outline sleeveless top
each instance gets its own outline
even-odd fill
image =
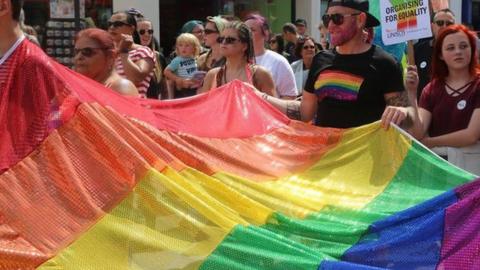
[[[216,75],[216,77],[214,81],[214,84],[212,88],[216,88],[223,85],[227,83],[226,80],[226,65],[222,65]],[[247,77],[247,82],[255,86],[256,88],[255,77],[255,73],[257,69],[257,65],[251,64],[246,64],[245,68],[245,72]]]

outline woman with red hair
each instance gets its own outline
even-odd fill
[[[416,90],[419,81],[416,66],[408,66],[405,84],[413,107],[413,126],[410,131],[414,137],[418,139],[429,148],[445,146],[450,147],[462,147],[476,144],[480,138],[480,73],[476,45],[476,35],[463,25],[451,25],[441,31],[435,42],[432,58],[432,80],[423,90],[418,105],[416,97]],[[389,107],[385,112],[383,118],[385,122],[391,119],[398,123],[406,114],[405,108]]]
[[[94,28],[89,28],[78,33],[75,39],[74,60],[74,69],[78,72],[124,95],[137,96],[139,95],[137,89],[133,83],[117,74],[115,70],[115,65],[116,53],[113,39],[109,33],[103,30]]]

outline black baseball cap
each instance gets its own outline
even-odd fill
[[[373,27],[381,25],[379,21],[376,17],[369,13],[369,1],[367,0],[329,0],[327,10],[328,12],[328,8],[335,6],[341,6],[350,8],[363,12],[367,15],[367,19],[365,27]]]
[[[305,26],[306,28],[307,24],[307,23],[305,19],[298,18],[300,19],[296,19],[294,23],[296,26],[301,25]]]

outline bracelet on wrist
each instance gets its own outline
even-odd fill
[[[129,49],[128,48],[124,48],[120,50],[119,53],[122,54],[128,54],[129,53]]]

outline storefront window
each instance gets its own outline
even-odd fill
[[[105,29],[112,12],[112,0],[80,0],[80,9],[79,11],[81,20],[80,27],[77,27],[75,23],[75,4],[74,0],[24,0],[25,24],[33,27],[37,33],[37,37],[42,47],[48,55],[54,58],[59,62],[68,66],[72,65],[73,49],[74,46],[73,41],[77,28],[97,27]]]

